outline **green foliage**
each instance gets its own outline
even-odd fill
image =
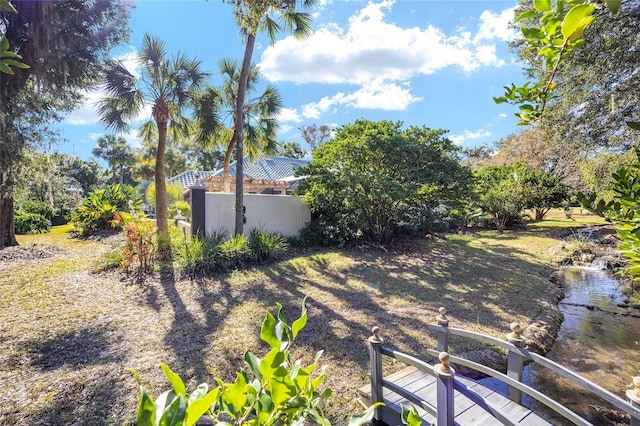
[[[124,231],[127,241],[122,251],[123,258],[120,266],[126,270],[135,268],[139,274],[150,271],[154,262],[156,242],[156,227],[152,221],[144,219],[139,220],[130,220],[124,227]]]
[[[470,170],[460,164],[457,157],[458,149],[452,142],[443,137],[445,131],[413,126],[403,129],[401,122],[359,120],[354,123],[339,128],[334,139],[323,144],[314,152],[311,165],[298,170],[298,174],[309,176],[300,184],[299,191],[312,211],[313,219],[301,236],[312,244],[335,243],[362,237],[385,241],[392,237],[401,223],[408,223],[416,227],[422,225],[414,213],[420,209],[432,211],[443,204],[453,208],[463,203],[468,195],[472,176]]]
[[[404,425],[414,426],[418,426],[422,425],[422,420],[419,415],[416,408],[413,405],[409,408],[401,404],[401,420]]]
[[[50,231],[51,223],[44,215],[40,214],[21,211],[17,211],[14,218],[15,232],[17,234],[27,234],[46,233]]]
[[[163,363],[161,367],[172,388],[153,399],[142,385],[137,373],[132,371],[140,389],[137,417],[139,426],[171,425],[182,426],[194,425],[202,416],[207,415],[218,425],[266,426],[271,425],[303,425],[310,420],[320,425],[330,425],[320,406],[321,402],[332,395],[331,389],[319,390],[325,378],[325,368],[318,365],[322,351],[318,352],[312,364],[305,366],[299,360],[291,360],[290,349],[301,330],[305,327],[308,317],[305,298],[300,317],[289,326],[279,303],[276,316],[267,312],[260,331],[260,337],[271,348],[262,359],[250,352],[245,353],[246,369],[238,371],[234,382],[226,383],[219,378],[215,379],[216,385],[211,390],[205,382],[199,386],[189,396],[182,378]],[[354,420],[353,425],[360,425],[372,418]]]
[[[552,91],[556,86],[555,78],[559,67],[570,53],[584,44],[583,34],[593,21],[595,6],[588,0],[557,1],[554,8],[549,0],[535,0],[533,4],[533,10],[528,10],[520,14],[513,22],[536,22],[536,25],[530,27],[524,26],[520,28],[524,37],[525,43],[531,48],[536,50],[537,54],[543,61],[544,72],[540,75],[540,81],[532,85],[529,81],[520,87],[513,85],[511,87],[505,86],[505,96],[493,98],[496,103],[506,102],[519,105],[520,112],[516,114],[520,124],[528,125],[538,120],[543,115],[546,104],[554,96]]]
[[[569,197],[569,188],[556,177],[548,173],[530,170],[523,161],[512,165],[486,166],[475,171],[479,204],[485,212],[493,216],[496,227],[501,232],[508,226],[517,225],[521,220],[521,213],[524,208],[530,208],[535,210],[535,220],[541,220],[551,208],[559,207],[566,203]]]
[[[142,199],[136,195],[132,186],[115,184],[88,194],[87,198],[83,201],[82,205],[71,213],[71,220],[78,229],[84,234],[101,229],[107,229],[111,227],[119,227],[132,218],[132,214],[137,213]]]
[[[622,167],[613,175],[614,181],[613,190],[615,194],[613,200],[607,201],[598,198],[597,194],[593,193],[588,196],[582,193],[578,193],[578,199],[584,208],[607,219],[617,226],[617,234],[621,241],[619,248],[622,254],[629,264],[625,271],[636,281],[640,280],[640,210],[637,206],[640,206],[640,154],[638,154],[637,160],[631,167]]]
[[[286,251],[288,245],[284,238],[278,234],[272,234],[257,230],[252,230],[248,239],[244,235],[232,237],[226,241],[223,234],[218,234],[201,239],[186,237],[181,237],[172,239],[176,262],[188,275],[195,275],[199,273],[209,273],[228,270],[262,262]]]
[[[9,40],[3,35],[0,39],[0,73],[4,73],[12,75],[15,74],[11,66],[23,69],[29,68],[28,65],[19,61],[23,57],[10,50]],[[0,12],[8,12],[17,13],[17,10],[6,0],[0,0]]]
[[[253,229],[250,233],[248,240],[248,246],[251,252],[251,255],[255,262],[260,262],[271,258],[278,254],[285,252],[288,246],[287,242],[281,235],[264,232],[259,230]]]
[[[185,221],[190,221],[191,209],[191,205],[185,201],[181,200],[176,202],[169,207],[169,211],[170,217],[175,217],[179,211],[183,217]]]
[[[245,264],[251,257],[251,251],[248,244],[248,240],[245,235],[239,234],[241,235],[235,235],[222,243],[220,247],[226,260],[226,264],[228,268],[239,268],[245,265]]]
[[[35,214],[40,215],[48,219],[51,219],[53,215],[53,210],[49,204],[41,201],[35,200],[26,200],[20,204],[20,209],[22,212],[31,213]]]
[[[175,183],[171,184],[167,184],[167,202],[169,206],[175,205],[178,201],[183,201],[183,196],[184,190],[179,183]],[[153,207],[156,207],[156,187],[155,182],[151,182],[146,188],[144,197],[146,202]]]

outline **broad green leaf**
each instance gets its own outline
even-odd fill
[[[155,410],[158,415],[161,415],[168,406],[176,399],[176,395],[173,390],[169,390],[164,392],[157,397],[155,401]]]
[[[276,408],[292,397],[296,395],[296,389],[294,385],[286,380],[287,376],[285,372],[285,376],[276,378],[270,381],[269,385],[271,397],[273,403]]]
[[[300,330],[301,330],[305,327],[308,318],[306,304],[307,297],[305,296],[302,303],[301,315],[298,319],[293,322],[292,327],[292,338],[295,340]]]
[[[183,381],[179,375],[171,370],[166,364],[162,363],[161,362],[160,366],[168,380],[171,384],[175,393],[182,396],[186,399],[187,398],[186,391],[186,387]]]
[[[258,380],[262,380],[262,375],[260,371],[260,362],[261,360],[251,352],[247,351],[246,353],[245,351],[245,360],[249,365],[253,374]]]
[[[348,426],[362,426],[368,424],[372,420],[375,413],[375,409],[384,405],[381,401],[368,407],[361,415],[357,416],[352,416],[349,420]]]
[[[550,10],[551,6],[551,1],[549,0],[533,0],[533,5],[536,11],[540,12],[544,12]]]
[[[154,426],[156,417],[156,413],[155,406],[154,402],[151,396],[140,385],[140,395],[138,403],[137,420],[137,426]]]
[[[631,121],[627,121],[626,123],[628,127],[629,127],[636,130],[640,130],[640,122]]]
[[[518,16],[514,21],[514,23],[516,23],[522,20],[537,17],[538,15],[538,13],[534,11],[526,11]]]
[[[190,404],[200,399],[205,395],[207,394],[208,390],[208,384],[206,383],[201,383],[191,394],[189,397],[188,402]]]
[[[594,5],[582,4],[571,8],[565,17],[562,23],[561,31],[564,38],[570,40],[575,40],[581,36],[586,28],[594,18],[591,15],[594,9]]]
[[[189,405],[186,410],[186,419],[185,426],[191,426],[195,424],[210,408],[214,402],[218,400],[220,392],[220,388],[215,388],[205,395],[203,397],[199,398],[193,402],[190,401]]]
[[[276,336],[275,329],[276,325],[276,321],[272,314],[268,311],[267,311],[265,319],[262,324],[261,331],[261,339],[266,343],[273,349],[280,349],[280,342]]]
[[[543,39],[545,35],[543,31],[538,28],[531,28],[521,27],[521,31],[522,31],[524,37],[528,40],[538,40]]]
[[[243,408],[247,400],[245,395],[245,391],[247,384],[245,376],[239,372],[236,375],[236,379],[234,383],[228,388],[224,395],[227,399],[229,403],[233,405],[235,412],[240,412]]]
[[[272,349],[260,362],[259,368],[262,375],[262,379],[263,383],[267,381],[273,377],[276,371],[282,364],[285,360],[285,354],[276,349]]]
[[[422,420],[418,414],[416,407],[412,405],[409,410],[405,405],[401,405],[401,417],[404,424],[410,426],[418,426],[422,425]]]
[[[186,403],[185,399],[182,395],[178,395],[164,411],[158,423],[158,426],[174,426],[183,425],[186,417]]]
[[[7,0],[0,0],[0,12],[8,12],[17,13],[17,11],[14,6],[10,4]]]
[[[7,65],[2,62],[0,62],[0,72],[7,74],[12,75],[14,74],[13,70]]]

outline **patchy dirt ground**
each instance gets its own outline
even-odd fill
[[[514,235],[506,235],[492,244],[470,237],[452,241],[430,240],[390,250],[358,246],[342,251],[313,251],[263,267],[193,280],[181,278],[178,272],[170,268],[149,275],[144,282],[135,282],[120,273],[93,273],[96,263],[118,243],[116,235],[88,239],[42,236],[32,248],[11,249],[0,263],[0,377],[11,386],[0,387],[0,425],[92,425],[133,424],[138,392],[128,368],[136,369],[154,396],[168,388],[157,364],[164,361],[185,378],[190,390],[203,381],[212,383],[215,376],[229,381],[243,364],[245,349],[260,355],[266,351],[259,337],[259,326],[266,311],[281,301],[290,320],[297,317],[303,297],[308,296],[309,324],[300,334],[295,356],[310,364],[316,351],[324,350],[323,364],[327,365],[327,384],[335,393],[324,408],[335,425],[344,425],[349,416],[361,410],[355,401],[357,388],[368,382],[368,354],[365,343],[372,326],[379,325],[389,346],[418,355],[436,344],[426,325],[433,323],[438,307],[447,306],[452,325],[502,338],[512,320],[525,325],[549,308],[548,301],[554,287],[544,278],[552,269],[514,245]],[[470,343],[451,339],[451,353],[462,353],[478,348]],[[402,366],[388,361],[384,371],[395,371]],[[40,258],[37,250],[52,254]]]

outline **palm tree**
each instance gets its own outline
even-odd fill
[[[204,116],[199,120],[200,126],[199,138],[208,147],[222,146],[225,152],[223,166],[224,188],[225,192],[230,192],[230,185],[231,181],[229,169],[236,142],[233,137],[235,124],[237,96],[240,78],[240,68],[238,62],[224,57],[219,63],[220,71],[223,77],[223,85],[216,91],[217,96],[212,95],[213,91],[209,91],[202,101],[216,103],[214,110],[218,111],[225,126],[219,126],[212,131]],[[244,118],[243,123],[243,138],[246,142],[246,149],[251,161],[263,153],[274,153],[277,148],[276,134],[278,126],[275,118],[282,108],[282,104],[279,92],[275,86],[268,84],[260,96],[245,100],[242,114]],[[260,78],[259,70],[256,65],[252,65],[249,72],[247,87],[247,93],[252,92]],[[195,110],[199,112],[208,110],[202,107]]]
[[[236,212],[235,231],[236,235],[243,233],[243,168],[242,159],[244,155],[243,148],[243,128],[244,120],[241,119],[244,105],[256,35],[265,31],[273,44],[277,34],[284,29],[290,32],[297,38],[307,38],[311,32],[311,14],[296,11],[298,6],[307,7],[314,7],[319,0],[223,0],[234,6],[234,16],[242,34],[245,38],[245,48],[237,93],[235,123],[233,137],[236,147],[236,156],[238,160],[236,170]]]
[[[133,160],[133,153],[131,148],[123,137],[117,137],[111,134],[101,137],[97,140],[98,146],[92,150],[92,154],[107,161],[112,172],[112,180],[114,184],[117,183],[124,184],[124,169],[126,165],[130,165]]]
[[[157,145],[155,171],[156,195],[156,214],[158,234],[168,232],[168,212],[166,188],[165,155],[168,131],[176,141],[179,136],[187,133],[192,123],[185,115],[186,108],[190,106],[205,85],[205,79],[209,75],[201,70],[200,61],[188,58],[179,52],[174,58],[167,58],[165,43],[145,33],[142,46],[137,53],[138,63],[141,67],[141,76],[137,77],[127,70],[121,62],[112,60],[107,62],[105,73],[105,88],[108,95],[99,102],[99,112],[102,122],[109,127],[122,131],[128,131],[131,123],[142,111],[147,104],[151,104],[151,118],[140,127],[140,135],[146,140],[151,140],[157,137]],[[159,251],[165,251],[169,247],[159,247]]]

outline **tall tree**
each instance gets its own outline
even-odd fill
[[[306,8],[315,6],[319,0],[223,0],[232,5],[236,21],[245,40],[245,47],[236,101],[236,113],[233,140],[235,139],[237,164],[236,171],[236,210],[235,231],[236,235],[243,233],[244,216],[243,191],[243,164],[242,160],[244,156],[243,135],[243,122],[242,115],[256,36],[265,31],[273,44],[278,33],[283,30],[290,31],[296,38],[307,38],[311,32],[311,14],[297,11],[297,7],[301,6]]]
[[[279,144],[277,154],[281,156],[292,158],[301,159],[307,155],[307,151],[303,150],[298,142],[284,142]]]
[[[13,74],[2,74],[0,81],[0,185],[0,247],[16,244],[13,222],[13,188],[19,177],[23,151],[27,145],[38,140],[42,131],[48,124],[61,118],[61,113],[70,110],[82,100],[82,90],[95,85],[99,65],[106,57],[111,47],[123,41],[127,35],[128,6],[118,0],[26,0],[12,2],[18,13],[0,13],[0,34],[6,38],[12,51],[22,56],[22,62],[29,64],[29,69],[15,69]]]
[[[106,161],[111,168],[112,176],[112,183],[119,183],[121,186],[124,182],[125,166],[130,166],[133,162],[133,152],[131,148],[123,137],[117,137],[114,135],[111,134],[101,137],[97,141],[98,146],[92,149],[92,154]]]
[[[211,126],[207,120],[212,116],[211,105],[204,105],[196,110],[201,116],[199,120],[201,127],[199,134],[206,147],[211,148],[221,147],[225,151],[223,166],[224,188],[225,192],[231,192],[230,164],[236,144],[234,136],[234,130],[236,119],[236,106],[240,83],[241,71],[239,63],[225,57],[219,63],[220,72],[223,77],[223,85],[217,90],[209,89],[204,95],[201,101],[205,103],[214,103],[213,107],[217,112],[223,126]],[[268,84],[262,93],[255,97],[249,97],[257,88],[260,78],[259,68],[253,64],[249,70],[246,86],[245,101],[242,109],[243,125],[243,140],[250,159],[254,159],[263,153],[274,153],[277,148],[276,134],[278,127],[276,117],[282,107],[282,101],[276,86]],[[219,119],[215,116],[214,123]]]
[[[119,61],[109,60],[106,66],[104,87],[108,95],[99,102],[99,112],[102,120],[107,126],[120,131],[128,131],[132,120],[139,114],[148,102],[153,106],[150,119],[140,127],[140,133],[145,140],[157,139],[157,145],[155,171],[156,195],[156,216],[158,233],[162,234],[168,232],[168,211],[166,185],[165,156],[168,132],[176,139],[188,132],[192,124],[185,112],[204,87],[207,74],[201,70],[199,61],[178,53],[174,58],[168,58],[164,42],[147,34],[143,38],[142,46],[137,53],[137,59],[141,69],[141,77],[136,77]],[[168,246],[159,247],[160,252],[168,250]]]
[[[302,137],[309,146],[312,152],[316,150],[319,146],[331,137],[333,130],[331,126],[327,124],[317,125],[315,123],[310,125],[300,127],[301,135]]]

